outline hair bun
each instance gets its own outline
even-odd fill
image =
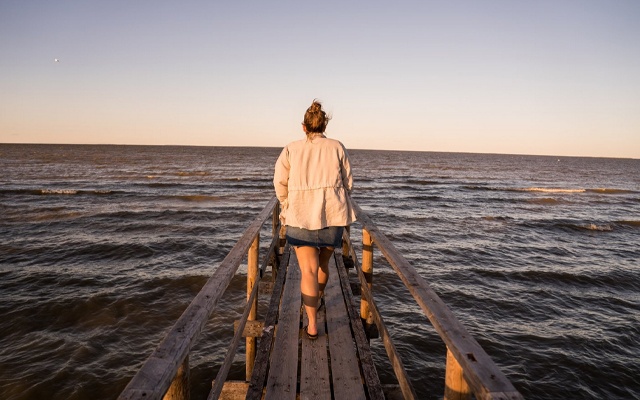
[[[306,131],[308,133],[324,133],[327,124],[331,117],[327,115],[325,111],[322,110],[322,106],[320,102],[316,99],[314,99],[311,105],[306,111],[303,124],[305,125]]]
[[[315,100],[314,100],[311,105],[308,109],[308,112],[315,113],[320,112],[322,109],[321,103],[319,101]]]

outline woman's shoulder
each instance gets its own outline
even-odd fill
[[[328,146],[332,146],[337,147],[344,148],[344,146],[339,140],[327,137],[326,136],[323,140],[326,145]]]
[[[327,142],[330,146],[332,148],[339,153],[342,154],[347,152],[346,148],[343,143],[338,140],[329,138],[326,138]]]

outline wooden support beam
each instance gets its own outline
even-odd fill
[[[444,400],[471,400],[471,390],[464,377],[462,368],[448,348],[447,350],[445,384]]]
[[[362,264],[361,268],[366,280],[366,285],[370,291],[372,291],[373,275],[373,241],[367,229],[363,229],[362,236],[363,245],[362,256]],[[373,324],[373,318],[370,312],[369,304],[364,295],[361,300],[360,314],[361,318],[365,323],[366,331],[368,331],[370,326]]]
[[[342,248],[342,254],[348,257],[351,253],[351,247],[350,249],[351,244],[350,239],[350,233],[351,227],[347,225],[344,229],[343,235]]]
[[[247,301],[251,301],[249,313],[246,321],[254,321],[257,317],[257,310],[258,300],[256,296],[251,300],[251,294],[256,281],[260,279],[258,275],[259,267],[259,249],[260,237],[258,233],[253,241],[248,252],[247,277]],[[256,352],[256,337],[246,337],[246,380],[249,381],[253,370]]]
[[[187,356],[184,360],[165,395],[164,394],[163,400],[190,400],[190,380],[189,357]]]

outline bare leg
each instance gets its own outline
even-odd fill
[[[329,276],[329,272],[328,265],[334,249],[330,247],[320,248],[319,259],[319,264],[318,279],[319,289],[318,298],[322,298]]]
[[[312,335],[317,334],[317,309],[319,285],[318,280],[320,260],[319,259],[320,250],[318,248],[306,246],[297,246],[295,249],[301,271],[301,286],[302,300],[309,320],[307,332]]]

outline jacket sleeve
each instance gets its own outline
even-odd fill
[[[288,185],[290,165],[288,157],[288,149],[286,146],[282,151],[276,163],[275,168],[274,177],[273,181],[276,195],[280,203],[285,203],[287,199],[288,195]]]
[[[347,151],[341,143],[343,153],[341,163],[341,170],[343,186],[346,188],[349,193],[351,193],[353,186],[353,179],[352,174],[349,157]]]

